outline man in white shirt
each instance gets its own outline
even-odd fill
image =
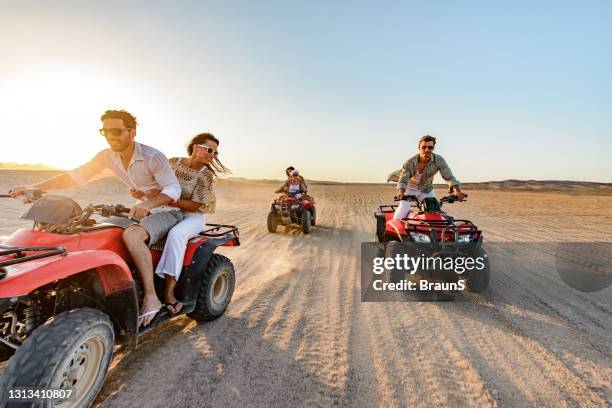
[[[10,194],[16,196],[22,195],[27,188],[38,188],[44,190],[64,189],[83,184],[102,177],[114,175],[130,188],[145,191],[156,188],[162,192],[135,205],[131,209],[129,217],[140,222],[125,229],[123,236],[125,244],[143,281],[144,295],[140,313],[140,324],[147,326],[163,306],[155,293],[151,253],[146,243],[153,244],[165,236],[170,229],[182,219],[182,213],[177,209],[166,205],[180,199],[181,188],[165,155],[154,148],[135,142],[136,130],[136,120],[128,111],[108,110],[100,117],[104,127],[99,131],[106,139],[110,147],[98,153],[93,159],[77,168],[36,184],[25,186],[16,186],[11,189]]]

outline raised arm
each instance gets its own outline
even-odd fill
[[[74,186],[77,184],[75,182],[69,174],[66,172],[50,178],[40,182],[28,185],[20,185],[14,186],[9,190],[9,194],[15,197],[22,195],[27,189],[33,188],[37,188],[43,190],[59,190],[69,188]]]
[[[38,188],[44,190],[60,190],[83,184],[102,173],[106,170],[106,166],[104,158],[104,151],[101,151],[88,162],[68,172],[63,173],[40,182],[29,185],[24,185],[14,186],[8,193],[14,196],[22,195],[25,190],[29,188]]]

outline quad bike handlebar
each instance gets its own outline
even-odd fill
[[[413,201],[417,203],[417,205],[419,205],[423,202],[416,197],[417,196],[411,195],[407,195],[400,198],[394,198],[394,201]],[[455,201],[459,201],[459,200],[458,196],[454,194],[449,195],[441,198],[439,201],[441,205],[446,202],[450,203],[454,203]],[[465,194],[464,193],[464,200],[465,202],[468,196],[469,195]]]
[[[451,194],[440,199],[440,202],[441,204],[445,202],[452,203],[456,202],[454,201],[459,201],[459,197],[455,194]],[[464,194],[464,198],[463,201],[467,201],[468,194]]]
[[[90,205],[85,208],[78,214],[73,217],[64,224],[58,225],[47,224],[40,227],[41,230],[49,232],[60,233],[73,233],[79,227],[89,227],[96,224],[96,220],[89,217],[94,214],[97,214],[103,217],[109,217],[113,216],[126,217],[125,213],[129,213],[130,209],[120,204],[113,204],[111,205],[101,204],[99,205]]]
[[[26,197],[25,198],[25,202],[28,203],[34,202],[40,199],[45,193],[46,192],[41,189],[37,188],[27,188],[20,196]],[[0,198],[14,198],[18,197],[18,196],[10,194],[2,194],[1,193]]]
[[[411,206],[417,208],[421,211],[430,210],[436,211],[440,211],[444,203],[454,203],[455,201],[459,201],[459,197],[453,193],[449,195],[441,198],[439,201],[435,198],[426,198],[420,201],[415,195],[408,195],[401,198],[400,199],[394,198],[394,201],[412,201],[416,204]],[[432,208],[431,203],[427,204],[428,200],[436,201]],[[467,197],[467,195],[464,195],[464,201]]]

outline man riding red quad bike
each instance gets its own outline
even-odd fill
[[[414,196],[406,196],[402,199],[412,201],[417,211],[410,213],[406,219],[393,219],[397,205],[384,205],[379,207],[379,211],[374,214],[376,219],[376,239],[381,243],[386,258],[393,258],[406,254],[410,257],[425,257],[445,259],[458,257],[480,259],[484,266],[480,268],[474,268],[462,275],[465,279],[467,288],[472,292],[481,293],[487,288],[490,278],[490,271],[488,258],[482,246],[483,238],[482,232],[475,224],[467,220],[455,219],[442,210],[442,204],[447,203],[453,203],[459,199],[456,195],[450,195],[438,200],[434,197],[425,198],[421,201]],[[415,271],[421,274],[429,272],[430,276],[434,278],[445,278],[458,279],[457,273],[439,268]],[[399,282],[405,278],[405,270],[389,269],[387,273],[389,281]]]
[[[0,354],[3,360],[10,359],[0,379],[0,392],[5,397],[8,390],[20,388],[48,388],[71,391],[70,399],[65,392],[58,402],[73,406],[90,406],[102,385],[113,354],[115,340],[137,346],[137,338],[173,316],[164,308],[147,328],[140,329],[137,321],[142,292],[132,260],[122,240],[123,229],[132,222],[124,216],[130,210],[120,205],[91,205],[83,209],[69,197],[46,195],[36,202],[21,218],[34,221],[33,229],[19,229],[11,235],[0,239]],[[214,320],[224,313],[232,297],[235,283],[234,267],[227,257],[213,253],[218,246],[240,246],[237,226],[208,224],[208,228],[189,241],[185,253],[182,272],[175,291],[176,296],[184,305],[182,312],[198,322]],[[163,240],[150,248],[154,265],[159,261],[163,248]],[[155,286],[160,298],[164,289],[163,279],[155,275]]]
[[[284,225],[299,224],[304,234],[309,234],[311,226],[316,225],[316,214],[315,201],[313,197],[302,195],[298,197],[289,193],[282,197],[274,200],[271,204],[271,208],[267,218],[267,227],[269,232],[276,233],[278,225]]]

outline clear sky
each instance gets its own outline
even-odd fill
[[[67,169],[88,159],[106,145],[97,132],[100,114],[107,108],[127,109],[139,118],[138,140],[164,151],[169,156],[182,155],[185,143],[192,135],[208,130],[219,136],[221,159],[239,177],[281,179],[286,165],[294,165],[309,179],[379,182],[416,152],[416,139],[427,132],[438,138],[437,152],[444,156],[460,181],[515,179],[561,179],[612,182],[612,1],[447,1],[425,2],[292,1],[52,2],[0,1],[0,107],[1,135],[0,162],[46,163]]]

